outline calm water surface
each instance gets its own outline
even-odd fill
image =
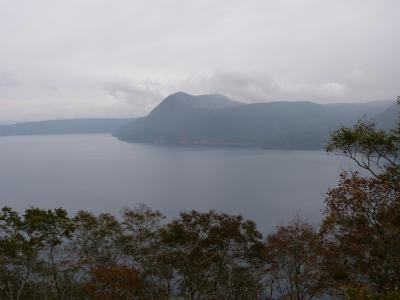
[[[318,222],[321,216],[325,191],[336,184],[338,175],[343,168],[348,168],[353,165],[344,158],[328,155],[321,151],[286,151],[238,148],[177,147],[124,143],[108,135],[61,135],[59,136],[34,136],[0,137],[0,206],[7,205],[19,210],[32,206],[47,208],[64,207],[72,213],[80,209],[96,212],[108,211],[116,213],[123,207],[131,207],[139,203],[143,203],[160,210],[172,218],[181,210],[195,209],[203,211],[213,209],[230,213],[240,214],[257,222],[259,228],[266,233],[276,225],[287,221],[300,214],[312,222]]]

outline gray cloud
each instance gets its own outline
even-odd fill
[[[140,116],[149,111],[157,105],[160,100],[164,96],[162,92],[163,86],[154,82],[145,82],[140,85],[136,85],[132,83],[121,81],[111,81],[104,84],[104,88],[115,101],[115,105],[121,107],[125,106],[128,115],[135,116]]]
[[[20,85],[20,82],[15,78],[14,74],[13,74],[9,72],[4,72],[0,73],[0,89],[1,87],[6,88],[15,87]]]
[[[400,2],[396,0],[343,0],[331,1],[309,0],[248,0],[193,1],[173,0],[116,0],[23,1],[0,0],[0,121],[91,116],[136,116],[145,114],[164,97],[178,90],[196,93],[218,92],[246,102],[281,100],[309,100],[319,102],[348,102],[392,99],[399,93],[400,63],[400,19],[398,15]]]

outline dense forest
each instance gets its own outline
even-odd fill
[[[366,173],[343,171],[337,185],[327,192],[322,223],[317,227],[306,223],[299,218],[286,225],[282,225],[265,237],[258,231],[255,223],[238,216],[211,211],[207,212],[185,211],[179,217],[167,221],[162,213],[145,206],[124,209],[119,217],[106,213],[97,215],[82,210],[71,217],[63,208],[51,210],[30,207],[21,214],[5,206],[0,213],[0,299],[241,299],[314,299],[322,297],[356,299],[400,299],[400,120],[392,131],[381,130],[373,123],[361,121],[352,127],[342,127],[333,132],[326,148],[328,152],[349,157]]]

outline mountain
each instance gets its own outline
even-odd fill
[[[178,92],[171,95],[166,98],[150,113],[149,117],[154,117],[158,118],[162,116],[180,115],[188,112],[195,109],[216,109],[237,106],[242,104],[242,103],[232,100],[225,96],[219,94],[203,95],[199,95],[195,96],[182,92]]]
[[[186,127],[187,119],[193,112],[203,111],[209,111],[238,106],[244,105],[242,103],[234,101],[222,95],[202,95],[194,96],[182,92],[178,92],[165,98],[157,107],[153,109],[147,117],[137,119],[115,131],[113,135],[122,140],[149,142],[155,142],[158,138],[163,139],[163,136],[167,138],[171,136],[179,135],[181,131]]]
[[[400,106],[395,104],[388,108],[382,113],[377,117],[377,122],[380,127],[386,130],[389,130],[395,128],[397,120],[398,120],[400,113]]]
[[[0,126],[0,135],[30,135],[53,134],[67,134],[90,133],[111,133],[120,127],[134,120],[135,119],[115,119],[96,118],[92,119],[76,119],[56,120],[52,120],[20,123],[9,125],[4,125]]]
[[[287,149],[321,149],[328,140],[330,132],[339,126],[349,126],[355,123],[359,118],[373,118],[382,113],[391,104],[387,102],[376,102],[357,104],[335,104],[325,105],[308,102],[278,102],[247,104],[240,103],[220,95],[208,95],[194,96],[180,92],[169,96],[156,107],[148,116],[131,122],[115,131],[113,135],[121,140],[136,142],[176,144],[227,145],[239,145],[260,146],[268,148]]]

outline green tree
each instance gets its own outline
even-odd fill
[[[0,282],[1,298],[8,299],[21,299],[28,283],[36,266],[36,261],[37,253],[23,230],[23,221],[17,212],[7,207],[3,207],[0,216]]]
[[[63,299],[64,295],[67,291],[66,287],[63,283],[64,276],[70,271],[68,261],[65,260],[64,255],[63,243],[72,237],[74,230],[74,224],[64,209],[60,208],[52,210],[45,210],[37,208],[30,208],[25,211],[23,225],[24,232],[29,236],[29,242],[33,247],[36,253],[40,253],[39,260],[43,260],[43,276],[50,275],[55,289],[58,300]]]
[[[0,289],[5,297],[9,299],[23,299],[32,298],[39,294],[46,295],[50,300],[54,294],[56,299],[62,299],[67,289],[64,279],[66,274],[71,272],[68,262],[62,259],[64,252],[63,244],[70,238],[74,228],[73,224],[64,209],[47,210],[43,210],[36,208],[27,209],[22,217],[16,212],[9,208],[3,208],[0,217],[0,262],[2,267],[0,271],[1,280]]]
[[[342,127],[332,133],[330,141],[325,148],[328,152],[346,156],[350,158],[362,169],[368,172],[375,179],[388,183],[396,190],[400,190],[400,115],[396,128],[388,132],[378,128],[374,122],[366,121],[359,121],[353,128]],[[397,105],[400,105],[400,95],[397,99]]]

